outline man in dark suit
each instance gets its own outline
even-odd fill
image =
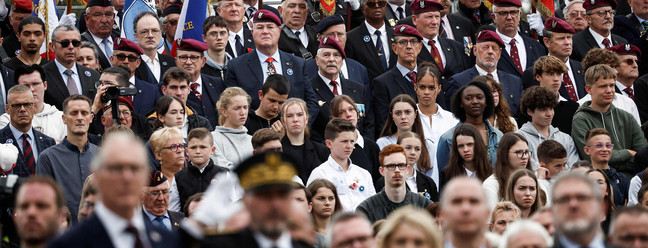
[[[49,247],[146,247],[142,244],[149,244],[151,248],[174,247],[179,247],[179,243],[175,236],[165,229],[156,226],[146,220],[146,215],[137,209],[142,193],[142,189],[146,186],[150,176],[146,149],[143,144],[134,137],[121,134],[116,134],[108,138],[93,164],[94,174],[93,182],[97,187],[99,199],[96,204],[94,214],[75,228],[61,236],[52,243]],[[126,171],[130,171],[128,177],[115,175],[116,171]]]
[[[5,113],[5,105],[7,97],[7,93],[10,88],[16,84],[14,80],[14,71],[10,69],[5,66],[0,64],[0,75],[1,73],[0,79],[3,81],[0,81],[0,113]]]
[[[160,23],[153,12],[146,11],[139,14],[135,19],[137,25],[134,25],[135,31],[135,39],[143,52],[141,55],[140,53],[141,61],[135,71],[135,77],[146,82],[153,84],[157,84],[162,82],[162,77],[169,68],[176,66],[175,58],[163,54],[159,54],[157,49],[162,38]]]
[[[321,109],[311,128],[314,132],[311,133],[311,139],[317,142],[324,141],[326,127],[331,117],[331,102],[335,96],[344,94],[350,97],[356,104],[356,106],[364,106],[364,111],[360,111],[358,123],[356,128],[363,135],[373,140],[374,134],[374,128],[373,113],[370,102],[371,100],[369,92],[365,86],[355,81],[344,79],[339,77],[340,69],[343,60],[346,56],[342,47],[336,40],[330,37],[324,37],[320,42],[318,53],[315,59],[318,65],[319,71],[311,80],[311,84],[318,97],[318,103]]]
[[[406,19],[412,15],[412,10],[409,5],[409,3],[405,0],[387,0],[387,6],[384,19],[388,26],[393,29],[400,21]]]
[[[418,56],[417,62],[420,63],[424,61],[435,63],[441,73],[440,78],[442,89],[445,92],[450,77],[469,68],[469,59],[462,44],[456,41],[441,37],[440,33],[442,30],[440,20],[440,11],[444,9],[444,6],[433,0],[417,0],[411,4],[414,14],[411,19],[418,31],[423,37],[422,48]],[[443,109],[449,109],[443,94],[439,94],[436,100]]]
[[[175,37],[175,33],[178,26],[178,23],[183,3],[181,0],[177,0],[169,5],[164,7],[167,7],[162,10],[162,26],[164,43],[164,51],[160,51],[161,54],[170,55],[170,51]],[[166,2],[165,0],[160,2]]]
[[[26,0],[19,0],[15,1],[12,1],[11,10],[8,17],[13,30],[11,33],[4,33],[4,29],[2,35],[5,36],[2,46],[8,57],[11,58],[18,56],[21,52],[21,45],[17,37],[18,27],[21,21],[26,17],[31,15],[33,2]]]
[[[114,7],[111,1],[103,0],[91,0],[86,4],[87,10],[83,17],[87,24],[87,30],[81,34],[81,41],[89,41],[98,47],[100,51],[99,54],[99,60],[100,64],[99,71],[112,66],[109,59],[112,54],[113,40],[119,36],[112,33],[115,18]]]
[[[648,73],[648,64],[642,61],[648,61],[648,44],[646,28],[642,22],[648,19],[648,2],[642,1],[630,1],[633,12],[625,16],[621,15],[616,15],[614,18],[614,27],[611,32],[620,36],[627,40],[629,43],[639,47],[643,55],[639,64],[639,75],[641,76]],[[638,19],[641,18],[641,21]]]
[[[219,16],[221,16],[228,22],[229,35],[228,44],[225,50],[233,59],[248,52],[255,48],[253,38],[249,26],[245,25],[244,18],[245,18],[244,14],[246,10],[243,4],[243,0],[224,0],[219,2],[217,10]]]
[[[457,41],[464,45],[464,53],[470,54],[470,49],[475,40],[475,34],[477,31],[470,20],[456,13],[448,13],[452,6],[451,0],[442,0],[439,2],[443,5],[444,9],[440,10],[441,18],[441,23],[439,27],[439,36]],[[398,25],[405,24],[415,27],[411,16],[398,21]]]
[[[370,81],[384,73],[396,63],[397,58],[391,48],[394,37],[394,31],[385,24],[384,19],[387,3],[383,0],[366,0],[361,8],[365,16],[365,22],[361,25],[348,32],[347,37],[348,41],[345,47],[345,52],[348,58],[354,59],[358,61],[362,61],[367,70]]]
[[[96,93],[95,83],[99,80],[100,74],[96,71],[80,65],[75,62],[76,56],[79,52],[80,42],[81,37],[78,31],[74,26],[68,25],[59,25],[53,32],[51,47],[55,54],[55,60],[43,66],[46,74],[46,80],[48,83],[48,89],[45,94],[45,103],[53,105],[61,111],[63,102],[68,96],[74,94],[82,94],[93,100]]]
[[[505,52],[502,53],[498,63],[498,70],[503,71],[521,78],[524,72],[527,68],[532,66],[535,61],[541,56],[545,55],[545,50],[543,46],[535,40],[519,33],[518,28],[520,21],[520,17],[521,13],[520,8],[523,6],[519,0],[495,0],[494,3],[492,17],[497,28],[497,33],[505,44]]]
[[[491,15],[491,11],[480,0],[460,0],[457,7],[458,9],[457,14],[471,21],[473,26],[474,30],[478,30],[480,26],[485,25],[489,25],[493,23],[493,19]]]
[[[423,38],[415,28],[407,25],[399,25],[394,29],[395,40],[391,47],[398,59],[396,66],[373,80],[372,101],[375,123],[375,127],[376,137],[380,137],[380,133],[389,115],[389,111],[390,102],[397,96],[401,94],[406,94],[417,100],[417,96],[414,87],[417,69],[417,58],[422,48],[421,42]]]
[[[287,78],[290,82],[290,97],[296,97],[305,100],[308,108],[309,116],[317,116],[319,109],[317,102],[317,98],[312,88],[309,80],[309,76],[305,68],[305,60],[283,52],[278,49],[278,42],[281,30],[280,31],[281,19],[268,10],[260,10],[254,16],[254,27],[252,31],[255,43],[257,49],[230,61],[227,74],[225,80],[225,87],[237,86],[242,88],[251,96],[256,96],[264,83],[268,75],[275,74],[281,74]],[[258,98],[253,97],[250,108],[254,109],[258,108],[260,102]]]
[[[487,30],[479,32],[476,38],[476,44],[473,48],[473,52],[476,56],[476,65],[473,67],[453,76],[448,83],[448,88],[445,94],[446,100],[451,99],[452,95],[461,87],[469,83],[474,77],[482,75],[487,75],[492,77],[502,85],[503,90],[503,94],[500,99],[504,98],[507,100],[513,116],[517,116],[518,109],[520,98],[522,94],[522,83],[520,78],[513,75],[497,69],[498,61],[505,45],[498,34],[493,31]],[[449,101],[446,106],[451,106]]]
[[[34,99],[29,87],[24,85],[16,85],[9,90],[5,109],[10,117],[10,124],[0,130],[0,142],[5,143],[14,144],[19,150],[18,158],[15,165],[11,173],[23,177],[28,177],[35,174],[36,164],[39,153],[56,144],[54,139],[32,128],[32,122],[36,109],[34,103]]]
[[[305,26],[308,12],[307,4],[306,2],[311,0],[284,0],[278,8],[284,23],[281,27],[281,33],[279,41],[279,49],[284,52],[289,53],[307,60],[313,59],[317,51],[318,44],[316,28],[312,26]]]
[[[176,64],[180,67],[185,69],[191,75],[190,88],[190,92],[186,103],[195,110],[197,114],[208,119],[213,127],[219,126],[217,115],[216,103],[219,99],[221,94],[225,88],[222,79],[206,75],[201,73],[202,68],[206,62],[204,52],[208,49],[208,45],[202,42],[191,39],[182,39],[180,44],[177,49]]]
[[[182,213],[168,210],[171,182],[167,180],[167,177],[160,171],[154,171],[151,175],[150,184],[146,187],[144,189],[142,193],[142,207],[145,219],[155,226],[166,229],[169,231],[177,230],[180,226],[180,222],[186,217]]]
[[[614,16],[616,12],[617,4],[616,0],[598,0],[594,1],[586,1],[582,4],[586,11],[592,13],[586,16],[589,27],[577,34],[573,38],[574,44],[578,44],[571,56],[572,59],[580,61],[584,58],[588,51],[593,48],[603,48],[603,49],[622,44],[628,43],[627,40],[611,32],[614,26]]]

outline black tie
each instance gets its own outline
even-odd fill
[[[400,7],[397,7],[397,11],[399,12],[399,16],[398,19],[401,20],[405,18],[404,16],[404,12],[402,7],[398,6]]]
[[[237,34],[235,37],[235,46],[236,52],[240,57],[243,53],[243,47],[241,43],[241,39],[239,35]]]

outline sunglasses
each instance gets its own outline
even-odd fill
[[[139,58],[139,57],[131,55],[126,56],[125,54],[116,54],[112,56],[115,56],[119,61],[123,61],[127,58],[129,62],[133,63],[137,61]]]
[[[65,40],[57,41],[53,41],[57,43],[58,43],[63,47],[69,47],[70,43],[71,45],[72,43],[73,47],[80,47],[81,45],[81,41],[76,39],[71,41],[66,39]]]
[[[628,65],[633,65],[635,63],[639,64],[638,63],[642,61],[637,59],[632,59],[630,58],[628,59],[622,61],[622,62],[627,64]]]
[[[382,8],[386,6],[387,2],[385,1],[379,1],[375,2],[367,2],[366,5],[371,8],[378,8],[378,7]]]

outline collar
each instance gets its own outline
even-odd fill
[[[572,71],[571,66],[570,59],[568,58],[566,62],[565,63],[565,64],[567,67],[568,68],[567,73],[569,73],[569,71]]]
[[[620,82],[618,81],[616,81],[616,85],[619,89],[619,90],[623,92],[624,89],[629,88],[627,87]],[[634,86],[629,87],[634,90],[633,87]]]
[[[487,129],[488,133],[491,135],[496,135],[496,132],[494,127],[487,121],[488,122],[485,122]],[[460,122],[459,124],[461,124]],[[490,136],[489,137],[490,139]]]
[[[150,58],[148,55],[144,54],[141,55],[141,57],[144,61],[146,63],[150,63],[153,61],[158,62],[159,62],[159,56],[157,52],[154,58]],[[154,64],[156,63],[151,63],[153,64]]]
[[[464,169],[466,173],[467,176],[470,177],[476,177],[476,170],[475,172],[471,172],[471,171],[464,167]]]
[[[559,103],[564,101],[565,102],[569,101],[561,95],[559,93],[558,101]]]
[[[146,214],[149,219],[149,220],[153,221],[156,217],[159,217],[147,211],[145,207],[143,206],[142,205],[143,212]],[[170,219],[170,217],[168,211],[168,209],[161,217]]]
[[[289,28],[293,33],[297,32],[301,32],[299,33],[302,34],[305,32],[305,29],[303,25],[299,30],[297,30]]]
[[[327,164],[332,168],[337,171],[339,171],[344,172],[343,168],[333,159],[331,155],[328,156]],[[352,170],[353,165],[351,160],[350,158],[348,159],[349,165],[347,172],[351,170]]]
[[[574,242],[570,240],[564,236],[560,236],[559,238],[559,242],[566,248],[578,248],[582,247],[593,248],[604,248],[606,247],[603,242],[603,238],[599,235],[597,235],[587,246],[583,246]]]
[[[19,138],[20,139],[23,134],[23,132],[14,127],[13,124],[9,123],[10,129],[11,130],[13,135],[17,142]],[[30,140],[29,141],[32,146],[33,146],[35,141],[32,127],[30,127],[30,129],[26,132],[24,132],[28,134]]]
[[[364,22],[370,35],[374,35],[375,31],[378,30],[381,32],[381,36],[385,35],[385,36],[387,35],[385,25],[383,21],[382,23],[383,25],[378,29],[377,29],[372,26],[365,20],[365,22]]]
[[[438,45],[439,40],[438,39],[438,35],[435,35],[435,37],[431,39],[426,39],[428,38],[423,37],[423,42],[422,40],[423,44],[425,44],[427,46],[430,40],[434,41],[435,47],[437,43]]]
[[[111,37],[105,38],[101,38],[95,35],[88,29],[88,33],[90,33],[98,47],[103,45],[103,41],[104,39],[108,40],[108,44],[110,47],[111,49],[113,46],[113,39],[112,41]]]
[[[355,143],[359,145],[362,148],[364,148],[365,144],[364,139],[363,137],[357,129],[356,128],[355,134],[356,132],[357,139]]]
[[[447,14],[443,17],[441,19],[443,23],[449,25],[449,23],[448,14],[451,14],[449,13]]]
[[[480,67],[481,66],[476,65],[475,66],[480,76],[481,75],[486,75],[489,73]],[[499,70],[495,69],[494,71],[489,74],[492,74],[495,80],[499,81],[498,75],[497,71]]]
[[[111,211],[100,201],[96,203],[95,210],[96,215],[104,226],[106,230],[110,237],[121,237],[129,223],[133,225],[138,231],[141,238],[143,234],[146,235],[146,229],[143,218],[142,213],[133,208],[134,214],[130,220],[125,219]]]
[[[80,153],[79,152],[79,148],[75,145],[71,143],[67,140],[67,136],[66,136],[61,143],[65,146],[70,150],[74,152]],[[86,143],[85,147],[83,148],[83,152],[86,152],[88,149],[90,144],[89,139]]]
[[[270,56],[268,56],[258,51],[257,52],[259,60],[260,59],[262,65]],[[278,48],[272,56],[271,57],[276,61],[274,62],[278,62],[280,61],[280,57],[279,50]]]
[[[258,6],[259,2],[258,0],[253,7],[255,7],[257,11],[259,10]],[[246,12],[248,8],[252,6],[251,5],[245,4],[244,5],[244,6],[246,10]]]
[[[409,74],[410,70],[405,67],[404,66],[399,63],[401,62],[397,62],[396,67],[398,69],[402,76],[405,76],[408,72]],[[412,71],[417,72],[417,65]]]
[[[516,42],[516,46],[518,46],[518,44],[523,44],[523,40],[521,36],[520,36],[518,32],[515,33],[517,34],[513,37],[512,38],[499,32],[500,31],[496,30],[497,33],[505,44],[509,45],[510,41],[514,39]]]
[[[292,247],[292,244],[290,232],[284,231],[280,237],[275,241],[272,240],[268,238],[262,234],[258,232],[253,232],[253,236],[257,243],[260,248],[272,248],[270,247],[287,248]]]
[[[200,86],[198,87],[202,87],[202,76],[203,75],[199,76],[197,80],[195,82],[191,82],[190,84],[191,86],[191,83],[196,83]]]
[[[388,2],[388,4],[393,11],[393,12],[396,16],[398,13],[397,8],[400,7],[403,9],[403,14],[404,16],[408,15],[406,13],[405,0],[404,3],[401,5],[396,5]]]
[[[197,170],[202,174],[207,168],[211,166],[212,168],[213,166],[213,161],[210,159],[207,165],[205,165],[202,169],[198,169],[194,164],[193,166],[193,162],[190,162],[189,170],[190,169]]]
[[[635,14],[633,12],[633,14],[641,24],[645,21],[647,20],[641,18]]]
[[[60,73],[64,73],[69,68],[64,67],[56,58],[54,60],[57,67]],[[77,65],[75,61],[74,65],[73,67],[69,69],[72,70],[73,71],[73,75],[78,75]]]
[[[444,118],[449,118],[453,117],[452,113],[448,111],[446,111],[437,103],[436,102],[437,112],[431,116],[434,116]],[[418,102],[417,105],[417,109],[420,115],[423,116],[428,117],[421,111]]]
[[[595,39],[599,47],[601,46],[604,39],[607,38],[610,40],[610,45],[612,46],[614,45],[612,40],[611,33],[612,35],[611,31],[610,34],[606,37],[603,36],[599,34],[590,28],[588,27],[587,29]]]
[[[233,40],[235,40],[235,36],[238,35],[239,35],[240,38],[243,42],[244,36],[244,31],[243,33],[244,27],[243,27],[237,32],[229,31],[230,37]]]
[[[129,80],[130,86],[135,86],[135,77],[134,75],[130,77]]]
[[[411,180],[413,179],[415,183],[416,181],[418,172],[417,165],[415,164],[410,168],[414,170],[415,170],[414,175],[411,177],[407,177],[406,175],[406,180]]]

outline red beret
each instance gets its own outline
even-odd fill
[[[181,39],[177,40],[178,44],[177,50],[203,52],[209,49],[208,45],[206,43],[202,42],[192,39],[186,38],[188,39]]]
[[[415,14],[433,11],[439,11],[444,9],[443,4],[442,6],[439,2],[432,0],[416,0],[410,4],[411,10],[412,8],[412,13]]]
[[[522,7],[521,1],[519,0],[494,0],[493,3],[493,5],[501,7]]]
[[[421,34],[419,33],[417,29],[411,26],[405,24],[401,24],[401,25],[396,26],[394,30],[394,35],[397,36],[412,36],[418,38],[419,40],[423,40],[423,38]]]
[[[501,47],[505,47],[505,44],[499,36],[495,31],[487,30],[483,30],[478,33],[476,39],[476,43],[485,42],[489,41],[496,42]]]
[[[141,47],[136,43],[126,38],[116,38],[114,41],[113,46],[113,50],[117,50],[133,52],[138,54],[140,55],[144,54],[144,53]]]
[[[640,49],[636,46],[631,44],[623,44],[621,45],[613,46],[607,49],[614,52],[618,54],[619,55],[634,55],[638,57],[638,58],[641,57],[641,53]]]
[[[337,40],[334,39],[329,36],[327,36],[320,40],[319,48],[332,48],[338,50],[341,54],[343,58],[346,58],[346,55],[344,49]]]
[[[280,19],[272,12],[268,10],[258,10],[254,15],[253,19],[253,23],[262,22],[272,22],[276,23],[277,26],[281,26],[282,23]]]
[[[583,8],[587,11],[597,8],[606,6],[610,6],[613,8],[611,9],[616,9],[618,5],[616,1],[614,0],[585,0],[583,3]]]
[[[118,100],[119,104],[121,105],[125,105],[132,111],[134,111],[134,109],[131,101],[127,98],[123,97],[119,97]],[[103,109],[104,113],[107,109],[111,108],[112,104],[107,104]]]
[[[12,4],[12,11],[16,13],[31,13],[32,11],[32,7],[33,1],[27,0],[14,0]]]
[[[575,34],[575,31],[573,27],[566,22],[559,18],[554,17],[550,17],[545,21],[544,26],[544,28],[552,32],[561,33],[568,33]]]

